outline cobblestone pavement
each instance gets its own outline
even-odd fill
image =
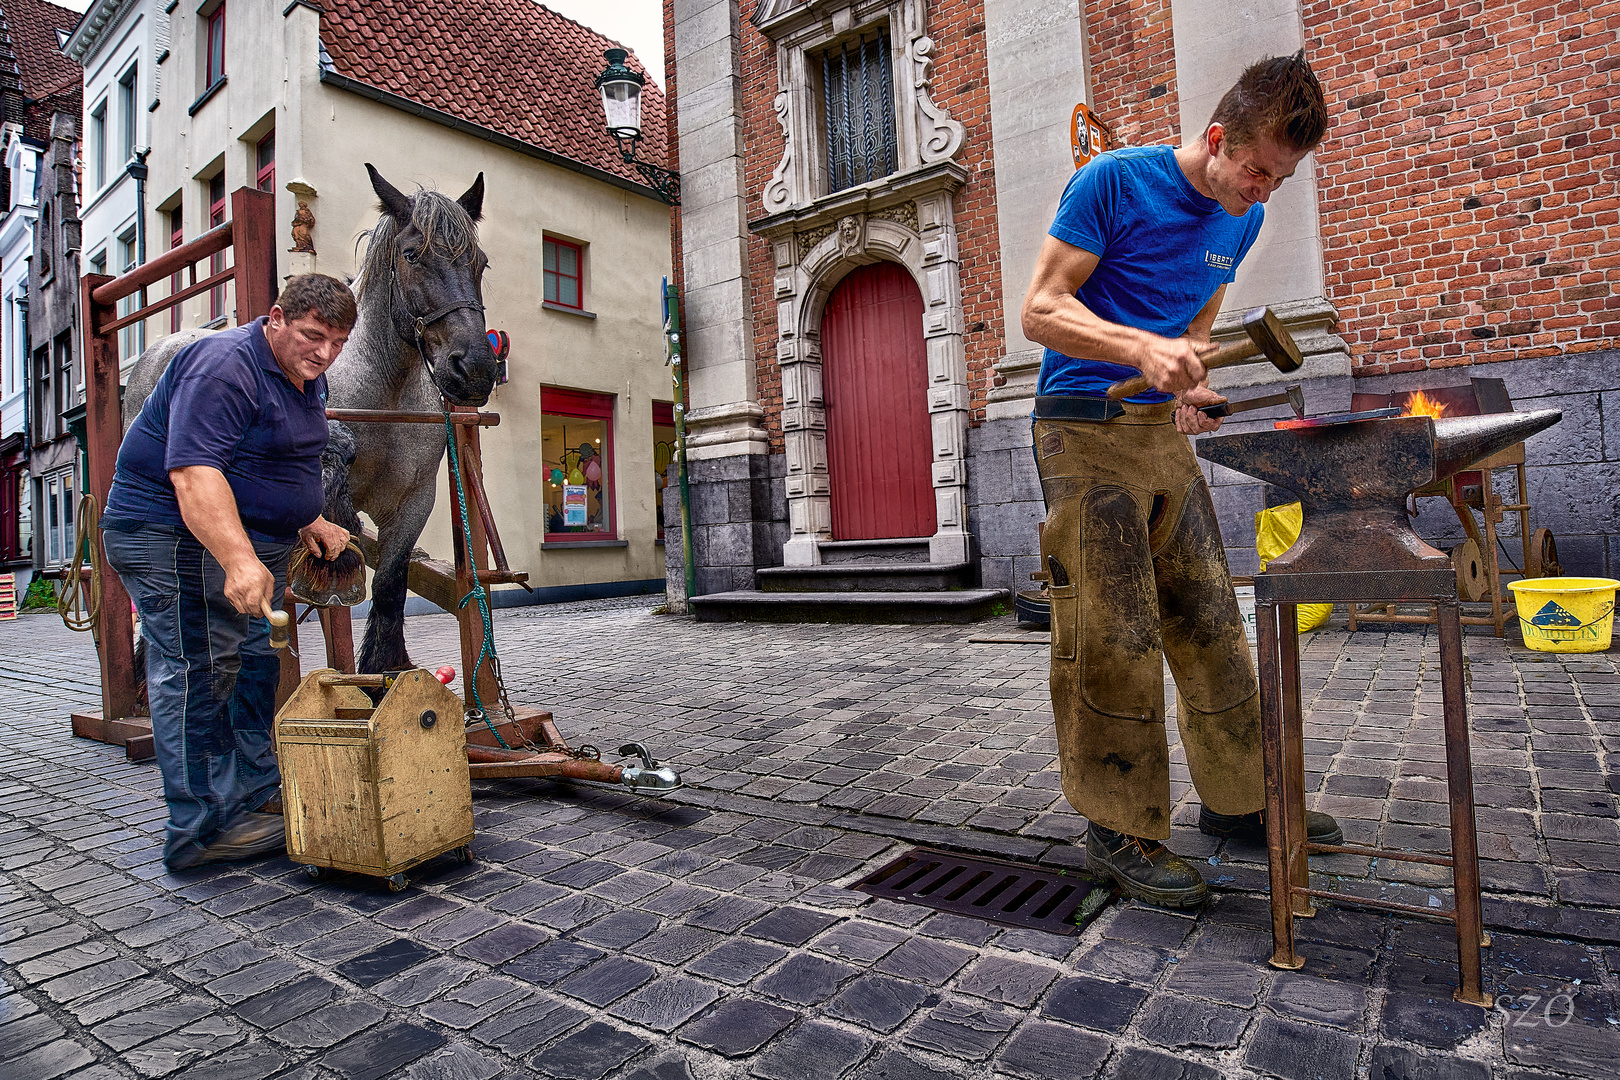
[[[918,842],[1080,869],[1083,822],[1060,798],[1045,690],[1045,650],[1033,644],[971,641],[1012,627],[719,626],[654,615],[642,599],[499,611],[498,638],[514,701],[551,708],[570,741],[612,747],[633,736],[682,770],[691,786],[663,801],[533,780],[476,785],[477,863],[434,862],[400,895],[360,876],[312,884],[283,857],[169,875],[158,858],[164,812],[155,768],[68,734],[66,712],[97,698],[92,646],[43,615],[0,628],[0,1077],[545,1077],[653,1080],[985,1077],[1215,1080],[1230,1077],[1504,1080],[1620,1076],[1620,827],[1608,754],[1620,741],[1618,654],[1557,658],[1482,636],[1467,637],[1483,874],[1494,943],[1485,956],[1495,1011],[1453,1003],[1454,954],[1447,926],[1334,909],[1300,924],[1304,970],[1272,971],[1262,849],[1197,834],[1195,801],[1177,764],[1175,849],[1202,860],[1216,897],[1195,919],[1119,903],[1067,938],[876,900],[843,887]],[[1311,800],[1339,817],[1350,839],[1442,851],[1446,820],[1435,649],[1423,631],[1346,633],[1330,627],[1304,646]],[[1425,905],[1443,902],[1423,866],[1330,856],[1316,866],[1335,885]],[[422,664],[458,663],[454,621],[439,615],[408,620],[410,648]]]

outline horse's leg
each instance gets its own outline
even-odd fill
[[[434,503],[433,487],[428,483],[422,493],[409,498],[386,520],[378,521],[379,557],[372,584],[372,606],[358,662],[359,671],[374,673],[405,669],[413,666],[406,649],[404,627],[408,567],[412,551],[426,524]]]
[[[328,421],[328,446],[321,456],[322,475],[325,504],[322,515],[327,521],[340,526],[354,534],[360,532],[361,524],[353,505],[350,487],[350,473],[356,454],[356,441],[351,429],[338,421]]]

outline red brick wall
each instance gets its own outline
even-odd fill
[[[1170,0],[1109,0],[1086,11],[1094,111],[1109,128],[1117,145],[1138,146],[1180,142],[1178,97]]]
[[[987,76],[985,65],[981,0],[951,0],[930,6],[928,34],[934,42],[933,99],[965,127],[964,145],[956,160],[969,171],[970,180],[957,195],[954,205],[962,267],[962,286],[973,421],[982,420],[992,365],[1005,351]],[[741,64],[745,143],[746,216],[753,220],[763,214],[758,196],[781,157],[781,130],[772,106],[778,85],[774,45],[750,24],[747,9],[742,20]],[[749,268],[753,313],[759,402],[764,408],[773,451],[782,452],[780,370],[776,362],[777,331],[773,296],[774,274],[769,243],[755,236],[749,241]],[[677,67],[672,34],[672,3],[664,0],[666,60],[672,157],[676,154],[674,104]],[[671,221],[677,277],[680,281],[681,250],[680,215]]]
[[[1336,304],[1358,376],[1614,347],[1620,334],[1620,248],[1616,79],[1620,7],[1573,0],[1495,0],[1489,3],[1308,1],[1303,10],[1308,54],[1325,87],[1334,123],[1317,159],[1327,295]]]

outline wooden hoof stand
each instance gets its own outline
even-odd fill
[[[472,859],[473,821],[461,700],[421,668],[394,676],[348,675],[324,668],[307,676],[276,716],[274,732],[281,772],[288,857],[316,879],[335,869],[383,878],[395,892],[407,887],[406,871],[444,853],[452,853],[465,863]],[[387,688],[375,708],[365,688]]]

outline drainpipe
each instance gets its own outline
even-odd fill
[[[689,600],[695,595],[696,587],[689,485],[687,463],[687,437],[685,421],[685,373],[680,335],[679,294],[677,287],[666,279],[664,285],[664,305],[667,354],[672,373],[674,403],[673,408],[677,437],[676,457],[680,508],[683,566],[687,609],[690,614]]]
[[[145,162],[152,148],[147,147],[135,151],[126,168],[127,174],[134,179],[136,186],[137,212],[136,223],[136,257],[137,265],[142,265],[147,261],[146,252],[146,211],[145,184],[149,171]],[[145,307],[147,303],[146,292],[144,286],[140,291],[138,306]]]

